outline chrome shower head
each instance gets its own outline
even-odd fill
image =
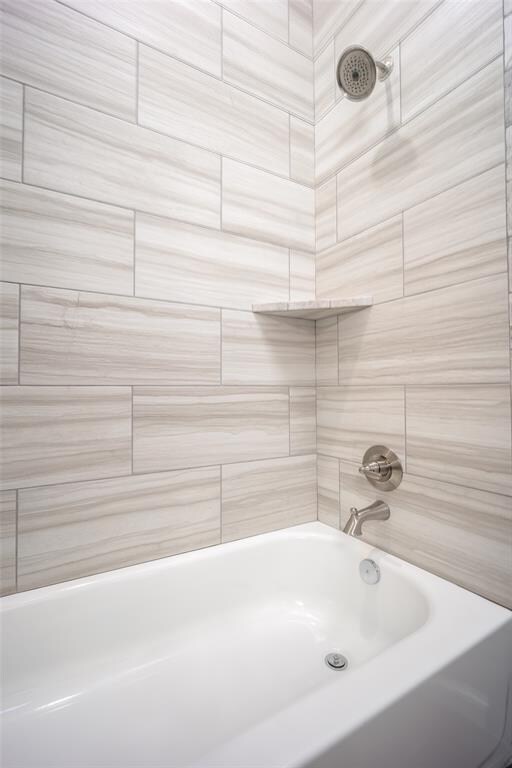
[[[358,101],[366,99],[373,91],[377,79],[384,80],[389,76],[392,70],[393,64],[391,59],[387,59],[383,62],[375,61],[371,54],[364,48],[360,46],[353,46],[344,50],[339,59],[336,70],[337,81],[340,88],[349,100]]]

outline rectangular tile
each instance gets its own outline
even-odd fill
[[[333,457],[318,455],[317,460],[318,490],[318,517],[319,521],[336,528],[340,528],[340,481],[339,460]]]
[[[222,467],[222,541],[229,541],[315,520],[317,516],[316,491],[316,456],[302,456],[238,464]]]
[[[11,283],[0,282],[0,384],[18,384],[18,337],[19,315],[19,286]]]
[[[336,178],[334,177],[316,188],[315,192],[316,196],[316,216],[315,220],[316,226],[316,253],[336,243],[337,235],[336,184]]]
[[[338,174],[338,215],[339,237],[345,238],[393,215],[502,162],[504,154],[503,113],[503,81],[502,62],[496,60],[394,133]]]
[[[323,117],[315,125],[316,177],[319,182],[328,177],[390,133],[400,124],[400,69],[398,49],[393,49],[392,54],[394,65],[390,76],[383,84],[378,83],[371,97],[358,103],[343,98]]]
[[[504,165],[500,165],[405,212],[404,217],[404,267],[405,293],[410,294],[458,283],[507,270],[506,208],[504,191],[505,183]]]
[[[407,389],[407,467],[410,474],[512,495],[512,464],[510,388],[508,384],[503,386],[411,387]]]
[[[315,330],[313,321],[260,316],[250,313],[225,310],[222,313],[222,375],[224,384],[263,384],[309,386],[315,386]]]
[[[507,286],[503,274],[409,297],[373,307],[367,311],[344,316],[339,322],[340,383],[355,385],[373,384],[378,376],[379,384],[505,383],[509,381],[507,327]]]
[[[273,0],[265,2],[261,2],[261,0],[220,0],[223,7],[242,17],[254,25],[272,35],[288,41],[288,0]]]
[[[313,65],[311,60],[279,41],[269,36],[232,14],[223,12],[223,76],[225,81],[242,88],[306,120],[314,120],[313,97]]]
[[[146,214],[137,214],[136,235],[136,295],[171,301],[245,309],[252,309],[252,304],[269,300],[288,300],[289,288],[289,252],[286,248],[235,235]]]
[[[125,475],[131,472],[131,389],[127,387],[61,387],[7,386],[1,388],[2,418],[0,425],[1,442],[4,449],[2,458],[1,489],[8,489]]]
[[[184,305],[172,305],[151,300],[24,286],[22,290],[21,318],[20,365],[21,384],[149,384],[218,383],[220,379],[220,310]]]
[[[306,185],[313,186],[315,182],[315,139],[313,126],[291,115],[290,118],[290,176],[295,180]]]
[[[335,316],[322,319],[316,322],[316,386],[338,384],[338,318]]]
[[[301,301],[314,300],[315,296],[315,258],[314,254],[302,251],[290,250],[290,301]]]
[[[125,36],[53,0],[2,0],[1,13],[2,35],[2,49],[0,55],[0,69],[2,74],[41,89],[131,121],[136,120],[136,43]]]
[[[27,88],[26,97],[25,140],[25,182],[91,198],[105,202],[215,227],[220,225],[220,158],[208,151],[188,145],[152,131]]]
[[[250,237],[275,243],[286,247],[314,251],[314,190],[289,180],[277,177],[263,171],[224,158],[222,162],[222,183],[223,229]]]
[[[502,0],[486,0],[482,2],[461,2],[457,0],[449,0],[439,5],[403,42],[401,48],[401,61],[403,66],[402,89],[402,119],[406,120],[433,102],[501,53],[503,48]]]
[[[312,0],[289,0],[289,44],[302,52],[311,58],[313,54],[313,17]]]
[[[0,491],[0,596],[10,594],[16,591],[16,517],[17,513],[16,502],[16,490],[10,491]]]
[[[213,77],[145,46],[139,48],[139,123],[163,133],[227,156],[285,175],[289,174],[289,118],[288,114]]]
[[[314,387],[290,387],[290,454],[295,455],[316,453],[316,395]]]
[[[372,445],[386,445],[392,448],[403,461],[405,454],[405,412],[404,391],[402,387],[320,387],[317,391],[317,441],[319,453],[336,457],[344,461],[360,465],[365,451]]]
[[[334,105],[336,84],[334,52],[334,43],[332,40],[315,61],[314,66],[315,113],[315,120],[319,121],[328,110]]]
[[[365,293],[372,296],[375,303],[401,297],[403,293],[402,215],[399,215],[317,254],[317,298],[324,298],[343,296],[355,296]]]
[[[23,85],[0,77],[0,173],[2,177],[16,181],[21,181],[22,177],[23,118]]]
[[[504,65],[505,69],[509,69],[512,65],[512,19],[509,15],[509,17],[505,17],[503,21],[504,25]]]
[[[134,389],[134,472],[143,472],[244,461],[289,455],[289,405],[287,388],[238,387],[204,387],[181,389],[159,387]]]
[[[508,607],[512,607],[512,561],[510,554],[512,543],[512,506],[510,497],[412,476],[406,474],[400,487],[393,492],[390,519],[383,523],[378,521],[366,523],[363,532],[364,541]],[[350,506],[363,507],[380,498],[381,492],[371,487],[363,477],[359,476],[354,468],[342,466],[342,526],[348,518]]]
[[[0,187],[2,206],[2,226],[0,230],[0,246],[2,250],[2,274],[5,279],[18,282],[114,293],[131,294],[133,290],[133,212],[120,208],[12,182],[2,181]]]
[[[314,43],[315,53],[317,54],[328,39],[330,39],[339,29],[344,27],[352,14],[361,2],[361,0],[314,0],[313,4],[314,12]]]
[[[208,1],[200,2],[164,2],[160,0],[146,0],[142,3],[123,0],[109,0],[107,4],[102,0],[66,0],[67,4],[95,19],[168,54],[216,75],[221,76],[221,9],[217,4]]]
[[[146,475],[35,488],[20,491],[19,542],[19,558],[18,577],[20,590],[29,589],[127,566],[219,543],[220,539],[220,469],[216,467]]]

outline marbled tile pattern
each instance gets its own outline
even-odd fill
[[[291,115],[290,120],[290,174],[293,179],[303,184],[313,186],[315,181],[315,143],[314,130],[313,126]]]
[[[225,310],[222,313],[222,376],[224,384],[255,384],[313,386],[315,382],[315,334],[314,321],[254,315],[250,313]]]
[[[289,0],[288,4],[289,32],[289,42],[291,46],[299,50],[309,57],[313,55],[313,32],[312,28],[313,20],[312,15],[313,11],[312,4],[312,0]]]
[[[290,455],[313,454],[316,450],[316,395],[315,388],[311,387],[291,387],[289,392],[290,400]]]
[[[142,3],[123,0],[111,0],[107,3],[102,0],[66,0],[67,5],[123,33],[196,67],[219,76],[221,72],[221,8],[212,2],[173,2],[171,13],[169,3],[160,0],[146,0]]]
[[[134,428],[134,471],[138,473],[245,461],[289,455],[289,396],[287,387],[202,387],[182,389],[167,387],[152,388],[135,388],[133,408]],[[299,438],[304,436],[298,430],[308,428],[302,420],[293,425]],[[304,418],[302,411],[297,417]]]
[[[222,6],[228,10],[247,20],[252,24],[273,36],[280,38],[286,42],[288,38],[288,33],[289,5],[288,0],[272,0],[272,2],[256,2],[253,0],[221,0]]]
[[[318,455],[317,459],[318,493],[318,519],[322,522],[338,529],[340,525],[340,478],[339,459],[327,456]]]
[[[136,120],[136,42],[52,0],[2,0],[0,20],[2,27],[2,47],[0,55],[0,73],[14,79],[131,121]]]
[[[17,282],[114,293],[131,294],[133,290],[133,235],[134,217],[133,212],[84,199],[6,181],[0,181],[0,193],[2,201],[2,226],[0,230],[0,245],[2,252],[2,275],[4,279]]]
[[[314,23],[313,30],[315,55],[317,55],[328,40],[335,34],[336,30],[345,26],[353,13],[360,3],[360,0],[342,0],[342,2],[334,0],[313,0],[313,9]]]
[[[399,215],[382,223],[317,254],[317,297],[322,298],[346,295],[354,296],[364,293],[372,295],[375,303],[401,297],[403,292],[402,216]]]
[[[317,253],[327,248],[336,243],[337,237],[336,183],[336,177],[332,178],[316,188],[315,193],[315,199],[316,213],[315,217],[316,231],[316,249]]]
[[[15,284],[0,282],[0,384],[18,384],[18,336],[19,314],[19,286]]]
[[[131,468],[131,391],[129,387],[67,387],[5,386],[0,389],[2,416],[0,427],[0,440],[3,447],[1,489],[10,489],[130,474]]]
[[[334,43],[332,40],[319,56],[315,59],[314,66],[315,96],[315,121],[318,122],[329,109],[334,105],[337,86],[335,76]]]
[[[136,232],[136,266],[135,295],[170,301],[185,302],[239,309],[250,309],[253,303],[268,300],[287,300],[289,293],[289,251],[284,247],[180,222],[170,219],[137,213]],[[314,295],[314,256],[307,253],[308,259],[294,259],[294,287],[304,289],[309,275],[307,268],[311,265],[313,276],[308,288]]]
[[[338,319],[336,316],[316,321],[316,379],[317,387],[324,385],[338,384]]]
[[[19,495],[19,551],[18,588],[22,590],[88,575],[219,543],[220,539],[220,468],[214,467],[68,484],[22,490]]]
[[[0,173],[2,177],[16,181],[21,181],[22,173],[22,156],[23,88],[20,84],[4,78],[0,78]]]
[[[139,52],[139,124],[208,149],[264,168],[282,175],[289,175],[289,118],[285,112],[212,77],[145,46],[141,46]],[[297,151],[299,158],[298,170],[302,177],[310,171],[305,183],[313,183],[313,171],[309,169],[307,151],[313,152],[313,138],[299,134]]]
[[[0,491],[0,596],[6,595],[16,591],[16,498],[17,494],[14,489],[13,491]]]
[[[162,383],[173,384],[194,383],[200,379],[204,383],[217,383],[220,379],[219,355],[220,335],[220,310],[178,304],[174,305],[149,300],[26,286],[22,290],[20,374],[22,384],[137,384]]]
[[[311,455],[229,465],[223,468],[222,477],[222,515],[223,519],[222,540],[228,541],[284,527],[314,520],[317,516],[316,471],[316,456]]]
[[[220,218],[220,160],[217,155],[140,127],[31,89],[27,89],[25,125],[25,182],[73,194],[91,197],[105,202],[211,226],[218,227]]]
[[[290,260],[290,288],[289,293],[290,297],[290,301],[306,301],[315,299],[315,257],[313,253],[302,251],[290,250],[289,258]]]

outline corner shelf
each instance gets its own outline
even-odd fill
[[[265,314],[284,317],[318,320],[364,309],[373,305],[373,297],[367,296],[360,296],[358,297],[343,299],[331,299],[291,302],[283,302],[256,304],[251,305],[253,313]]]

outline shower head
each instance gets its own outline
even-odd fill
[[[344,50],[339,59],[336,70],[337,81],[340,88],[349,100],[358,101],[366,99],[373,91],[377,78],[382,81],[388,77],[392,70],[393,64],[391,59],[387,59],[383,62],[375,61],[371,54],[364,48],[360,46],[353,46]]]

